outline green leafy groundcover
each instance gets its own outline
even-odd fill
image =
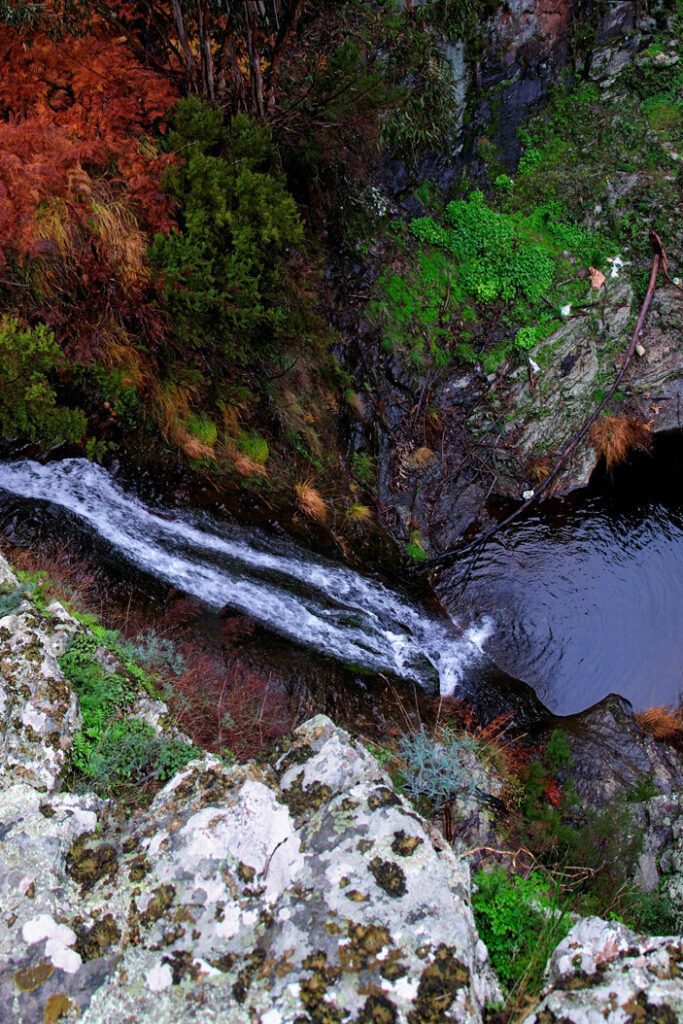
[[[535,207],[530,214],[497,210],[486,204],[483,192],[476,190],[466,199],[453,200],[446,206],[443,224],[432,217],[415,218],[409,225],[409,233],[420,243],[409,270],[399,273],[387,270],[380,279],[377,300],[367,309],[370,319],[381,321],[387,347],[408,344],[413,360],[419,361],[427,347],[437,365],[447,362],[452,318],[456,311],[465,322],[476,323],[479,308],[494,304],[505,307],[501,322],[518,350],[531,349],[561,323],[557,289],[560,280],[575,277],[574,265],[568,262],[569,253],[582,268],[603,263],[609,251],[609,240],[570,222],[558,200]],[[454,354],[470,362],[474,353],[461,341]]]
[[[109,793],[122,786],[152,777],[161,781],[168,779],[193,758],[197,752],[192,746],[158,735],[150,725],[128,714],[140,692],[140,679],[144,674],[141,669],[124,674],[106,672],[97,657],[97,651],[103,646],[101,638],[86,634],[76,636],[59,661],[60,668],[74,688],[79,700],[83,721],[82,728],[74,740],[72,759],[74,767],[87,778],[99,793]],[[109,632],[100,628],[102,635]]]
[[[482,871],[475,878],[476,890],[472,898],[472,907],[480,936],[487,946],[495,973],[509,995],[519,986],[532,993],[540,990],[544,970],[548,957],[557,944],[565,937],[572,925],[568,917],[558,905],[557,894],[546,880],[537,872],[531,872],[527,878],[517,877],[509,879],[504,869],[500,868],[492,871]]]

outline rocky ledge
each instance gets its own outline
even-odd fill
[[[77,699],[56,660],[72,636],[85,628],[56,603],[42,611],[26,599],[0,625],[0,1023],[15,1024],[74,1021],[102,1024],[209,1022],[260,1024],[420,1024],[480,1022],[502,997],[471,912],[469,868],[397,790],[369,752],[323,715],[310,720],[278,744],[261,763],[228,766],[209,754],[190,762],[159,791],[148,808],[130,813],[90,792],[65,791],[72,742],[81,718]],[[620,926],[592,919],[579,922],[551,958],[546,998],[528,1022],[603,1020],[683,1020],[679,963],[683,962],[682,939],[638,937]],[[13,585],[10,568],[1,564],[5,585]]]

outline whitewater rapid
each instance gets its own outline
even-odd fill
[[[433,690],[437,684],[442,695],[458,694],[469,669],[482,659],[485,643],[494,628],[486,616],[464,628],[457,622],[438,618],[372,578],[315,555],[288,540],[212,518],[166,509],[152,509],[132,494],[124,491],[105,469],[81,458],[43,464],[25,460],[0,464],[0,489],[22,499],[45,502],[68,511],[109,545],[117,555],[152,576],[196,598],[215,611],[228,607],[256,620],[273,631],[328,657],[369,670],[389,672]]]

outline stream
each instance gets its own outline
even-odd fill
[[[106,470],[81,458],[43,464],[25,460],[0,464],[0,489],[7,498],[42,503],[65,511],[117,556],[147,574],[195,597],[215,612],[227,608],[248,616],[276,633],[339,662],[375,672],[387,672],[431,690],[453,693],[464,688],[468,670],[483,661],[483,646],[491,631],[491,622],[485,614],[464,626],[430,613],[378,581],[316,555],[286,539],[201,514],[150,508],[131,493],[124,492]]]
[[[627,698],[636,708],[680,702],[683,681],[683,447],[672,439],[659,443],[665,458],[645,459],[567,500],[550,500],[491,539],[480,552],[441,572],[435,589],[445,611],[442,617],[373,577],[314,554],[289,539],[200,512],[153,508],[122,487],[105,469],[80,458],[42,464],[28,460],[0,463],[0,514],[22,507],[50,511],[59,529],[68,522],[116,560],[196,598],[214,613],[227,609],[246,615],[294,645],[355,669],[390,674],[427,690],[469,699],[502,683],[511,693],[516,681],[527,684],[550,712],[561,716],[583,711],[613,692]]]

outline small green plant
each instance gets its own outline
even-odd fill
[[[502,867],[491,871],[482,871],[474,879],[476,889],[472,898],[472,906],[479,933],[488,948],[493,969],[508,995],[508,1001],[513,997],[517,999],[524,993],[535,995],[540,991],[545,966],[550,953],[569,931],[570,925],[565,909],[560,907],[558,891],[539,872],[533,872],[526,878],[515,876],[510,880]]]
[[[636,803],[640,803],[645,802],[658,795],[659,791],[654,783],[654,775],[652,772],[644,777],[637,779],[633,788],[628,794],[627,798],[629,802]]]
[[[0,323],[0,435],[10,438],[22,437],[32,441],[51,443],[62,441],[78,442],[86,431],[86,418],[80,410],[59,406],[51,377],[64,362],[62,353],[51,330],[44,324],[24,330],[16,319],[1,318]]]
[[[180,675],[187,669],[187,660],[178,650],[174,642],[166,637],[159,636],[156,630],[152,629],[143,634],[139,634],[132,642],[121,641],[118,645],[118,652],[128,662],[134,662],[145,670],[154,672],[164,668],[170,669],[174,675]]]
[[[426,553],[422,544],[419,530],[413,530],[406,545],[406,553],[409,559],[416,563],[423,563],[426,559]]]
[[[545,761],[549,771],[553,774],[563,768],[569,768],[573,766],[574,762],[572,752],[566,732],[561,729],[553,729],[545,748]]]
[[[215,445],[217,438],[217,428],[215,422],[203,414],[191,413],[186,419],[185,426],[189,434],[198,440],[204,445],[211,448]]]
[[[511,192],[514,187],[514,180],[505,174],[500,174],[495,178],[494,183],[495,188],[500,192],[505,193]]]
[[[75,769],[88,779],[98,793],[109,794],[131,783],[138,783],[154,778],[164,781],[195,755],[194,748],[156,733],[152,727],[131,715],[132,707],[140,692],[140,677],[144,678],[144,670],[138,666],[132,671],[124,673],[107,671],[97,653],[102,646],[108,646],[121,656],[123,649],[117,634],[99,627],[97,636],[92,633],[76,635],[59,661],[61,670],[72,685],[78,697],[83,721],[81,729],[74,739],[72,762]]]
[[[365,452],[354,452],[351,457],[351,469],[353,476],[357,479],[360,484],[369,489],[374,487],[376,480],[376,472],[375,461],[371,455]]]
[[[36,589],[36,583],[27,581],[22,581],[16,586],[5,589],[0,592],[0,618],[12,614],[20,605],[25,600],[31,600],[34,596]]]
[[[265,465],[269,456],[269,448],[267,440],[256,432],[247,432],[243,430],[239,432],[237,439],[237,446],[239,450],[260,465]]]

